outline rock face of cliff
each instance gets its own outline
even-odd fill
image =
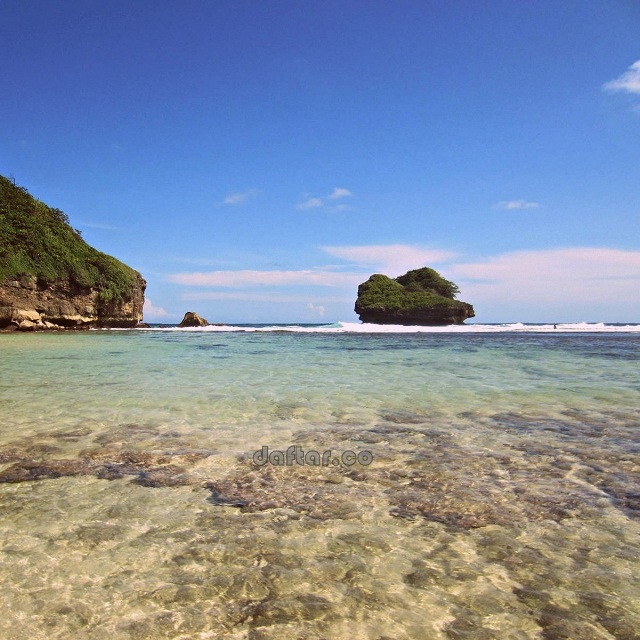
[[[359,286],[355,309],[361,321],[368,323],[383,324],[418,325],[428,326],[437,325],[462,324],[467,318],[474,317],[475,313],[472,305],[455,299],[458,289],[457,285],[445,279],[433,269],[427,267],[411,271],[395,279],[381,274],[375,274]]]
[[[10,279],[0,283],[0,328],[15,327],[24,330],[63,328],[117,327],[124,328],[135,327],[142,321],[144,298],[145,282],[138,273],[137,279],[129,299],[106,301],[100,299],[100,289],[84,288],[70,281],[42,282],[33,276],[23,275],[16,279]]]
[[[0,328],[17,328],[23,330],[33,330],[51,328],[134,327],[142,320],[146,282],[139,273],[112,257],[89,246],[69,224],[65,214],[42,203],[4,177],[0,175]]]

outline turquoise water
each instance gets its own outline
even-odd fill
[[[500,330],[349,332],[337,327],[287,330],[125,331],[0,335],[0,446],[1,572],[4,587],[0,619],[1,638],[277,638],[488,638],[636,638],[640,623],[640,333],[633,329],[579,326],[530,328],[519,325]],[[252,456],[263,447],[285,453],[290,446],[327,455],[328,464],[256,465]],[[342,463],[342,454],[350,451],[369,464]]]

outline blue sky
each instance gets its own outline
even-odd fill
[[[186,310],[195,310],[213,322],[308,322],[353,321],[357,285],[376,271],[394,276],[428,264],[460,285],[460,299],[474,303],[477,322],[540,321],[640,321],[640,5],[636,0],[598,2],[543,0],[370,1],[80,0],[23,0],[0,5],[0,170],[42,200],[65,211],[89,243],[140,270],[148,281],[147,321],[179,321]]]

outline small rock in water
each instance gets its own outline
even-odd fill
[[[182,321],[178,326],[182,328],[189,327],[201,327],[208,326],[210,323],[205,319],[201,317],[196,313],[191,311],[185,313]]]

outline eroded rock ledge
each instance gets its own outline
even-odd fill
[[[109,327],[128,328],[137,326],[142,320],[146,282],[136,271],[136,277],[129,300],[105,301],[101,299],[100,290],[95,288],[83,288],[71,282],[60,281],[52,283],[39,282],[36,277],[26,275],[0,283],[0,329],[26,331],[56,329]]]

